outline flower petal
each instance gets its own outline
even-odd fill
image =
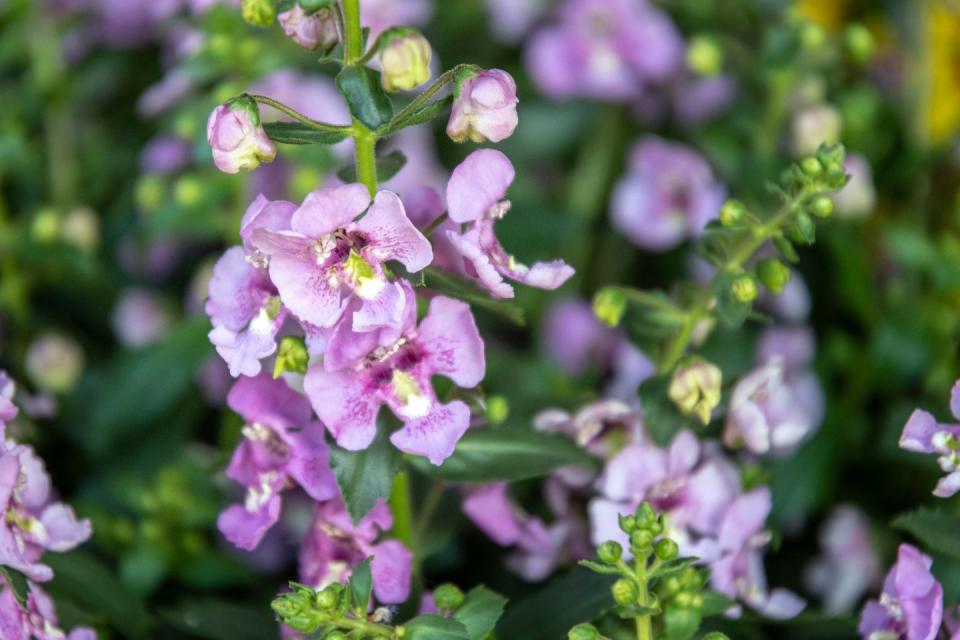
[[[430,364],[435,372],[445,375],[455,382],[459,387],[470,388],[480,383],[485,373],[484,344],[477,328],[469,305],[463,302],[442,296],[436,296],[430,303],[429,311],[420,324],[417,339],[427,353]]]
[[[456,444],[469,427],[470,411],[466,404],[461,401],[454,401],[446,405],[435,404],[426,416],[406,422],[403,428],[393,433],[389,439],[399,449],[407,453],[424,456],[434,465],[439,465],[452,454]]]
[[[367,386],[359,375],[352,372],[326,372],[321,365],[314,365],[308,371],[304,380],[304,389],[317,415],[334,437],[339,446],[352,451],[366,449],[376,436],[376,420],[382,401],[378,394]]]
[[[482,219],[495,204],[504,199],[508,188],[515,178],[515,171],[511,162],[502,152],[491,149],[480,149],[472,153],[459,165],[454,169],[447,186],[446,194],[450,219],[458,223],[464,223]]]
[[[380,260],[395,260],[403,264],[408,271],[415,272],[427,267],[433,260],[433,252],[430,242],[414,225],[408,218],[401,200],[394,192],[380,191],[376,196],[373,204],[365,216],[357,223],[356,228],[367,234],[372,246],[369,250],[373,251]]]

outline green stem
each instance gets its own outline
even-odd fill
[[[356,172],[359,181],[368,187],[371,197],[375,194],[378,182],[375,151],[376,143],[376,134],[368,129],[358,121],[354,120],[353,133],[355,149]]]
[[[639,593],[637,603],[640,607],[646,607],[648,604],[648,588],[646,572],[646,557],[641,557],[638,555],[635,561],[635,572],[637,583],[639,587]],[[649,613],[643,613],[635,618],[636,632],[636,636],[637,640],[653,640],[651,617]]]
[[[395,638],[396,635],[393,629],[387,626],[357,618],[348,618],[344,617],[337,622],[338,626],[354,631],[359,631],[365,633],[362,637],[366,637],[370,635],[380,638]]]
[[[389,502],[393,518],[393,526],[390,534],[410,549],[414,548],[412,521],[412,513],[409,476],[406,472],[402,471],[395,476],[392,487]]]
[[[343,0],[344,38],[344,66],[349,66],[362,57],[363,52],[362,31],[360,17],[360,11],[359,0]]]
[[[449,218],[448,212],[444,212],[428,224],[422,231],[423,235],[429,238],[433,232]]]
[[[280,102],[268,97],[260,95],[249,95],[249,97],[259,104],[264,104],[274,108],[315,130],[337,133],[352,133],[352,127],[348,125],[335,125],[314,120],[300,113],[288,106]]]
[[[423,107],[440,91],[453,81],[460,72],[466,69],[475,67],[474,65],[466,64],[459,64],[440,75],[433,83],[392,118],[390,122],[381,129],[386,132],[391,132],[402,127],[403,122]]]
[[[435,480],[417,514],[417,526],[414,531],[414,541],[417,553],[420,553],[424,540],[434,513],[439,504],[444,492],[445,486],[443,482]]]

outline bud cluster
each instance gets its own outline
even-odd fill
[[[403,633],[403,627],[390,628],[374,620],[384,617],[379,615],[379,610],[374,612],[372,616],[367,616],[365,608],[357,603],[349,585],[344,585],[335,582],[320,590],[316,590],[300,583],[290,582],[291,590],[275,599],[271,605],[279,621],[296,631],[307,634],[320,633],[319,637],[329,640],[339,640],[347,638],[368,638],[401,637]]]

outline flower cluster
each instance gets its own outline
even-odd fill
[[[78,520],[70,506],[56,500],[50,479],[43,462],[29,445],[20,445],[8,436],[7,426],[19,413],[13,401],[16,386],[5,372],[0,371],[0,511],[3,515],[0,525],[0,567],[8,567],[26,576],[29,592],[25,603],[21,604],[15,589],[5,574],[0,580],[0,635],[11,640],[27,640],[35,636],[41,638],[66,638],[59,628],[53,602],[39,584],[53,578],[52,568],[41,561],[46,552],[66,552],[87,540],[92,533],[89,520]],[[91,640],[96,637],[92,630],[78,627],[69,634],[69,640]]]
[[[899,441],[900,447],[910,451],[937,455],[937,463],[947,475],[940,479],[933,491],[934,495],[944,498],[952,497],[960,488],[960,424],[939,424],[934,416],[925,410],[917,409],[910,416],[904,428]],[[956,419],[960,420],[960,381],[956,381],[951,391],[950,404],[951,412]]]
[[[900,544],[897,561],[887,574],[879,600],[871,600],[865,605],[860,618],[859,631],[863,640],[934,640],[939,634],[944,617],[943,588],[931,573],[932,559],[909,544]],[[951,638],[957,638],[957,629],[948,629]]]

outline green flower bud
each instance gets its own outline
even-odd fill
[[[812,51],[819,49],[827,42],[827,35],[823,28],[812,22],[808,22],[802,28],[800,32],[800,41],[802,46],[806,49]]]
[[[438,586],[434,593],[434,601],[438,609],[444,611],[454,611],[464,604],[465,597],[462,591],[456,586],[449,583]]]
[[[812,244],[815,239],[816,228],[813,220],[810,215],[803,211],[799,211],[795,213],[793,223],[789,231],[790,238],[795,242],[802,244]]]
[[[872,35],[868,29],[861,24],[856,23],[847,27],[844,37],[844,43],[847,51],[852,58],[857,61],[863,63],[868,61],[871,57],[874,51],[874,40]]]
[[[575,625],[568,633],[567,640],[598,640],[600,637],[599,631],[593,625],[586,623]]]
[[[654,535],[659,535],[663,532],[664,528],[663,519],[663,514],[660,514],[654,521],[648,525],[647,529]]]
[[[242,0],[241,5],[241,14],[244,20],[253,25],[258,26],[268,26],[272,25],[276,14],[276,4],[274,0]]]
[[[618,516],[620,529],[628,534],[632,533],[636,529],[638,525],[635,516],[631,515],[627,515],[625,516],[622,515]]]
[[[683,608],[692,608],[692,598],[693,594],[685,591],[681,591],[675,595],[673,601],[678,607]]]
[[[338,630],[336,630],[324,636],[324,640],[347,640],[349,636]]]
[[[143,212],[150,213],[156,210],[163,204],[165,196],[165,185],[163,179],[155,175],[148,175],[142,177],[137,180],[134,190],[134,199],[139,209]]]
[[[746,216],[746,208],[740,201],[731,199],[725,202],[720,211],[719,217],[722,225],[729,227],[740,223]]]
[[[421,33],[405,27],[394,27],[380,36],[381,83],[385,91],[410,90],[426,82],[430,77],[431,46]]]
[[[704,599],[700,593],[696,593],[691,595],[691,607],[695,609],[701,609],[704,603]]]
[[[789,282],[791,277],[791,271],[785,264],[778,259],[774,258],[768,258],[759,262],[756,269],[758,277],[765,287],[771,292],[775,294],[780,294]]]
[[[656,542],[654,549],[658,559],[665,561],[672,560],[678,556],[678,544],[671,539],[665,538]]]
[[[290,372],[304,374],[307,372],[309,356],[305,342],[302,338],[294,336],[286,336],[281,339],[278,347],[273,374],[273,378],[278,378],[283,372]]]
[[[622,557],[622,546],[618,543],[614,541],[606,541],[599,546],[597,553],[600,560],[609,564],[614,564]]]
[[[714,365],[704,360],[697,358],[691,358],[674,372],[668,391],[668,396],[683,414],[695,416],[705,425],[709,423],[713,410],[719,403],[721,395],[722,372]]]
[[[693,592],[699,591],[704,586],[704,578],[700,571],[693,567],[688,567],[680,574],[679,579],[683,588],[684,589]]]
[[[174,185],[174,196],[178,205],[187,208],[197,207],[203,200],[205,189],[201,181],[196,176],[186,175],[179,178]]]
[[[504,396],[498,395],[494,395],[486,398],[486,418],[488,423],[495,425],[505,422],[509,415],[510,409],[508,400]]]
[[[727,635],[717,631],[713,631],[703,636],[701,640],[731,640]]]
[[[643,502],[637,507],[636,514],[637,525],[642,528],[647,529],[656,521],[657,516],[651,504],[647,502]]]
[[[718,74],[723,68],[723,51],[713,37],[698,35],[691,38],[687,48],[686,57],[689,68],[696,74],[703,76],[712,76]]]
[[[668,594],[675,594],[681,591],[682,587],[681,582],[679,578],[675,576],[671,576],[664,580],[663,585]]]
[[[812,213],[816,216],[822,218],[827,218],[833,213],[833,202],[827,195],[817,195],[811,203],[810,208]]]
[[[38,241],[43,242],[52,242],[60,235],[60,227],[59,214],[54,209],[45,208],[38,211],[33,217],[30,230],[33,238]]]
[[[336,593],[332,589],[327,588],[317,594],[316,601],[317,606],[323,609],[333,609],[337,604],[338,598]]]
[[[647,530],[641,529],[633,532],[630,536],[630,542],[631,546],[639,550],[647,550],[653,545],[654,535]]]
[[[806,157],[801,161],[800,166],[801,170],[808,176],[814,177],[822,174],[824,170],[822,163],[814,156]]]
[[[744,273],[736,277],[731,284],[731,291],[735,299],[742,303],[749,303],[756,299],[758,295],[758,288],[755,279],[750,274]]]
[[[593,310],[596,317],[602,322],[608,326],[613,327],[617,327],[621,321],[627,306],[627,299],[624,293],[619,289],[615,287],[605,287],[596,293],[593,299]]]
[[[619,604],[626,605],[635,604],[639,596],[639,589],[637,584],[632,580],[622,578],[616,581],[611,588],[611,592],[615,601]]]

